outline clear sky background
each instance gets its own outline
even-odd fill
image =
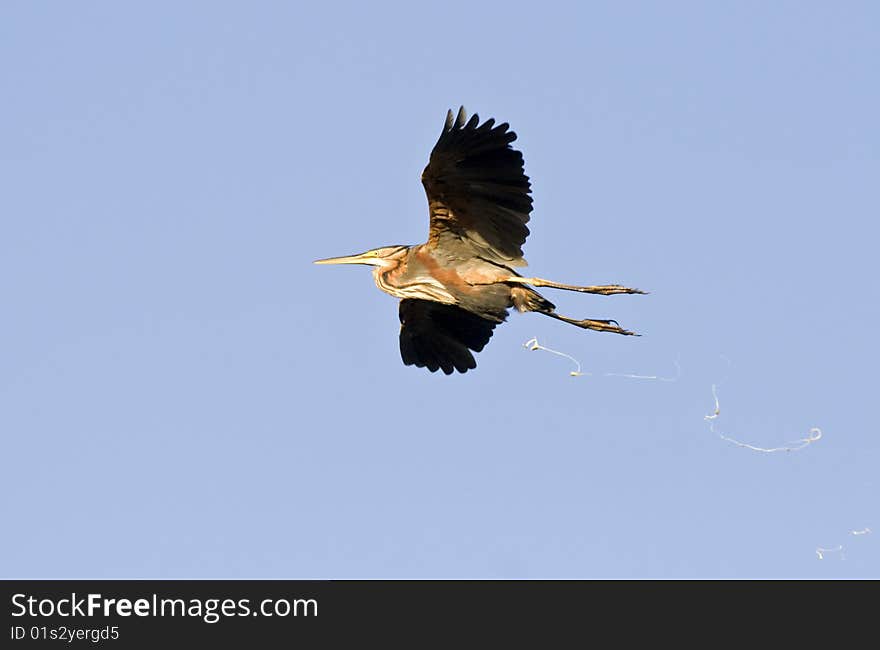
[[[4,2],[0,11],[0,296],[1,576],[29,578],[880,578],[877,217],[880,212],[880,8],[873,2],[587,3]],[[607,297],[545,292],[570,317],[615,318],[642,338],[587,332],[535,314],[513,315],[479,356],[477,371],[451,377],[401,365],[396,301],[376,289],[366,267],[316,267],[311,260],[426,239],[427,207],[419,176],[449,108],[459,106],[513,125],[533,184],[535,206],[526,253],[533,275],[579,284],[626,283],[651,295]],[[822,439],[797,452],[761,453],[727,443],[708,429],[714,383],[721,402],[718,431],[756,446],[774,447],[822,428]],[[531,338],[577,358],[592,376],[571,377],[569,360],[521,346]],[[604,373],[662,376],[676,381],[625,378]],[[815,549],[844,548],[819,561]]]

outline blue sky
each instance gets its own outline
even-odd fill
[[[876,257],[880,136],[876,3],[369,3],[9,3],[0,7],[0,176],[0,298],[0,434],[2,438],[0,576],[11,578],[880,578],[879,444],[874,409],[878,372]],[[625,283],[651,295],[606,297],[547,292],[564,315],[614,319],[645,335],[638,339],[583,331],[535,314],[513,315],[479,356],[477,371],[449,378],[400,364],[396,302],[375,288],[366,267],[313,267],[312,260],[389,244],[422,242],[427,233],[427,208],[419,176],[449,108],[459,106],[512,124],[533,183],[535,206],[526,253],[532,274],[574,284]],[[708,430],[714,383],[721,402],[718,431],[757,446],[774,447],[821,427],[823,439],[797,452],[763,454],[729,444]],[[570,377],[568,360],[521,347],[531,337],[577,358],[592,376]],[[608,372],[673,377],[674,383],[603,375]],[[815,548],[845,548],[820,560]]]

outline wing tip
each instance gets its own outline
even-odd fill
[[[451,109],[448,110],[444,124],[443,132],[449,132],[455,130],[462,130],[467,129],[471,130],[482,129],[491,129],[494,124],[495,120],[491,119],[482,125],[479,124],[479,115],[475,112],[468,120],[468,114],[466,108],[462,104],[456,113]]]
[[[444,124],[443,132],[449,132],[455,130],[461,130],[465,129],[482,131],[487,130],[500,134],[504,134],[510,143],[517,139],[516,133],[511,130],[508,122],[503,122],[496,125],[496,118],[489,118],[482,124],[479,123],[479,113],[474,113],[468,121],[468,113],[464,106],[461,104],[457,112],[453,112],[453,109],[448,109]]]

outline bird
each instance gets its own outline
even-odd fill
[[[473,353],[482,351],[490,339],[496,326],[505,321],[512,307],[521,312],[535,312],[589,330],[632,336],[636,333],[622,328],[614,319],[573,319],[555,312],[555,305],[536,291],[535,286],[600,295],[645,294],[640,290],[618,285],[576,286],[520,275],[515,269],[526,265],[522,248],[530,231],[527,226],[533,206],[530,179],[525,175],[523,154],[510,145],[518,138],[507,123],[496,124],[493,118],[481,123],[477,113],[469,118],[463,105],[455,115],[451,109],[421,177],[429,204],[429,236],[423,244],[385,246],[354,255],[316,260],[315,264],[359,264],[372,266],[375,283],[383,291],[399,299],[399,345],[402,363],[449,375],[477,368]]]

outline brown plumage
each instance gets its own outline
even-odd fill
[[[517,138],[506,123],[498,125],[491,119],[481,124],[476,114],[468,121],[463,106],[455,118],[451,110],[421,178],[429,203],[430,224],[428,242],[414,246],[388,246],[352,256],[317,261],[321,264],[366,264],[374,266],[373,276],[379,288],[400,299],[400,349],[403,363],[449,374],[456,370],[462,373],[477,367],[471,351],[480,352],[488,342],[496,325],[504,321],[510,308],[541,313],[586,329],[633,335],[612,320],[572,319],[555,313],[555,306],[532,287],[546,287],[605,295],[645,292],[617,285],[577,286],[520,276],[513,268],[527,265],[521,249],[529,233],[527,225],[532,210],[531,185],[525,173],[522,154],[510,146]]]

